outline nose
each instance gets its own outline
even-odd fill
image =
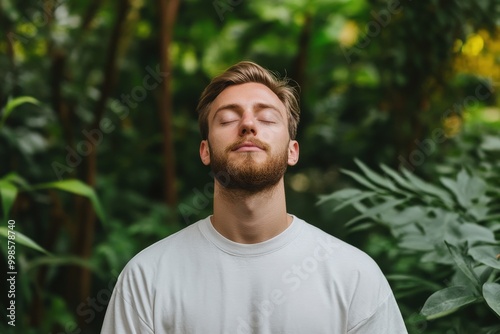
[[[243,136],[251,134],[255,136],[257,133],[257,129],[256,124],[253,113],[245,112],[242,116],[241,123],[240,121],[239,136]]]

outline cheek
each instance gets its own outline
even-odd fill
[[[289,141],[288,130],[284,131],[283,130],[282,128],[270,128],[268,129],[264,129],[260,131],[260,135],[257,136],[261,138],[261,139],[271,144],[276,144]]]
[[[210,143],[209,148],[211,154],[216,154],[220,155],[225,149],[229,144],[229,141],[226,139],[225,141],[225,138],[229,138],[228,136],[217,136],[209,135],[208,143],[209,142]]]

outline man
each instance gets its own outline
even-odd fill
[[[128,263],[119,278],[108,307],[101,333],[177,333],[230,334],[271,333],[398,334],[407,332],[389,285],[375,262],[364,253],[288,213],[286,209],[283,176],[288,165],[296,165],[299,155],[299,146],[295,138],[299,116],[299,107],[295,90],[266,70],[253,62],[239,62],[211,81],[202,94],[198,107],[201,135],[200,155],[203,163],[211,166],[215,177],[213,215],[197,222],[143,250]]]

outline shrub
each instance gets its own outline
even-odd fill
[[[360,189],[346,188],[320,198],[319,204],[333,205],[333,212],[352,206],[358,212],[345,224],[353,231],[367,230],[373,231],[376,226],[388,229],[396,246],[395,264],[388,276],[394,288],[410,332],[443,333],[443,328],[449,333],[500,333],[498,318],[500,314],[500,178],[500,165],[493,157],[500,149],[499,140],[495,141],[491,136],[485,136],[478,149],[486,159],[481,160],[479,166],[459,169],[452,174],[442,172],[437,176],[438,182],[434,183],[428,182],[404,169],[399,172],[385,165],[380,165],[382,172],[376,172],[358,160],[355,161],[362,173],[346,170],[342,171],[360,185]],[[424,304],[419,306],[420,321],[415,324],[414,307],[410,298],[417,299],[424,292],[429,291]],[[403,261],[412,262],[400,265]]]

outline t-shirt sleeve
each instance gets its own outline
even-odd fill
[[[152,289],[153,284],[149,281],[154,275],[154,271],[153,266],[143,265],[141,261],[134,259],[129,262],[120,275],[109,302],[101,331],[102,334],[145,334],[154,333],[154,329],[152,313],[152,297],[155,293]]]
[[[406,334],[408,333],[395,299],[391,292],[386,299],[378,306],[372,315],[362,320],[347,332],[349,334],[366,334],[381,333],[402,334]]]
[[[153,331],[144,320],[138,314],[133,305],[132,305],[124,299],[122,294],[119,290],[115,288],[107,309],[101,331],[101,334],[121,334],[125,333],[130,334],[139,334],[153,333]]]

